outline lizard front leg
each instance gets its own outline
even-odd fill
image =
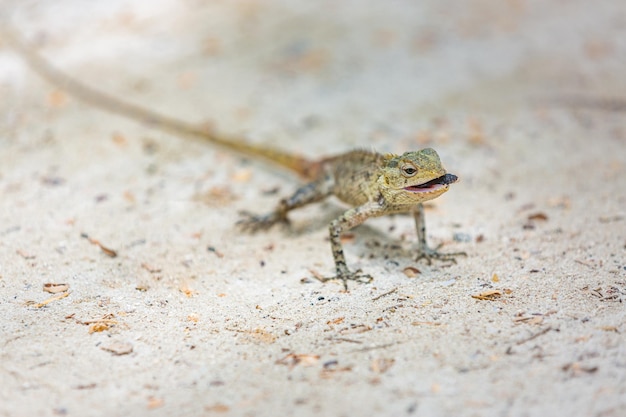
[[[289,197],[281,200],[273,211],[264,215],[255,215],[248,212],[243,212],[244,218],[236,223],[242,229],[249,232],[254,232],[268,229],[278,223],[288,223],[288,213],[292,210],[321,200],[327,197],[331,194],[332,184],[329,178],[324,177],[319,180],[309,183],[299,188]]]
[[[376,217],[384,214],[384,208],[378,202],[369,202],[365,204],[346,211],[339,218],[335,219],[331,222],[329,227],[331,247],[336,269],[336,276],[321,279],[323,282],[338,279],[342,281],[346,290],[348,289],[347,282],[350,280],[367,283],[373,279],[370,275],[362,273],[360,270],[353,272],[348,269],[341,241],[341,234],[361,224],[370,217]]]
[[[433,249],[428,246],[426,241],[425,220],[423,204],[421,203],[413,208],[412,212],[414,217],[418,243],[416,261],[424,259],[431,265],[432,259],[437,259],[445,261],[451,261],[456,263],[455,256],[466,256],[466,252],[444,253],[439,252],[440,245]]]

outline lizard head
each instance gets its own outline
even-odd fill
[[[401,155],[389,155],[383,167],[382,174],[378,180],[381,192],[388,203],[399,205],[413,205],[436,198],[447,191],[450,185],[459,179],[454,175],[447,173],[443,167],[437,152],[429,147],[419,151],[407,152]]]

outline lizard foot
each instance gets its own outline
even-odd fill
[[[369,283],[373,281],[373,277],[371,275],[363,273],[360,269],[354,272],[347,270],[346,271],[338,272],[336,276],[330,277],[315,277],[322,282],[326,282],[336,280],[342,280],[345,290],[348,290],[348,281],[353,281],[364,284]]]
[[[443,253],[439,252],[440,247],[441,249],[442,243],[434,249],[432,249],[427,246],[420,249],[414,261],[419,261],[425,259],[429,266],[431,264],[433,259],[444,261],[448,261],[456,264],[456,257],[461,256],[467,256],[466,252]]]
[[[288,218],[283,214],[276,212],[272,212],[266,215],[255,215],[246,211],[242,211],[240,214],[244,217],[236,223],[239,228],[245,232],[254,233],[258,231],[266,230],[277,224],[289,224]]]

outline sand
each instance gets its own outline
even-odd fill
[[[5,2],[3,12],[51,62],[89,85],[186,121],[210,124],[230,134],[316,158],[358,147],[396,153],[428,147],[437,149],[447,169],[462,179],[447,193],[427,206],[428,241],[448,252],[466,251],[456,264],[415,262],[413,220],[407,216],[377,218],[354,230],[344,241],[349,264],[375,276],[371,284],[320,283],[315,277],[333,273],[326,225],[346,208],[333,200],[293,212],[291,227],[248,236],[235,228],[240,211],[265,212],[299,184],[291,174],[199,142],[173,136],[87,106],[34,75],[3,41],[0,46],[0,416],[405,416],[626,416],[626,158],[626,7],[617,1],[422,1],[283,1],[181,2],[172,0],[92,2],[66,0],[54,2]]]

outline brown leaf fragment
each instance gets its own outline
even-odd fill
[[[549,332],[554,329],[550,326],[547,327],[529,336],[517,341],[516,343],[517,345],[521,345],[537,338]]]
[[[94,323],[90,325],[89,330],[89,334],[100,332],[102,332],[110,329],[110,325],[108,323],[98,322],[99,323]]]
[[[623,216],[619,215],[614,215],[616,216],[602,216],[598,218],[599,222],[601,223],[605,223],[618,222],[622,220],[623,220]]]
[[[471,295],[471,297],[480,300],[492,301],[502,296],[502,291],[498,290],[489,290],[479,294]]]
[[[313,276],[316,279],[320,281],[324,281],[325,279],[325,277],[319,272],[313,269],[309,269],[309,271]]]
[[[592,264],[588,262],[582,260],[576,259],[573,261],[575,262],[582,265],[586,266],[593,269],[595,268],[595,265]]]
[[[601,326],[600,329],[601,330],[608,332],[611,332],[620,333],[617,327],[615,326]]]
[[[536,316],[527,321],[528,324],[535,325],[541,324],[543,321],[543,317],[539,316]]]
[[[148,399],[147,409],[155,409],[163,406],[164,402],[163,398],[161,398],[150,396]]]
[[[89,333],[99,332],[107,330],[114,326],[118,324],[117,320],[114,319],[115,315],[111,313],[106,314],[101,318],[82,321],[77,319],[76,322],[83,325],[90,325]]]
[[[202,49],[201,50],[204,55],[210,56],[214,56],[219,54],[222,48],[221,42],[222,42],[220,38],[212,36],[208,36],[210,37],[205,38],[201,44]]]
[[[206,204],[206,205],[215,207],[220,206],[224,206],[236,200],[237,196],[233,193],[231,188],[224,186],[214,186],[206,192],[198,194],[194,196],[194,200]]]
[[[343,233],[340,237],[341,242],[345,244],[346,243],[350,243],[354,241],[355,239],[355,234],[353,233]]]
[[[197,80],[198,77],[196,73],[192,71],[184,71],[178,75],[178,84],[179,88],[183,89],[187,89],[191,88],[196,84]]]
[[[521,205],[519,209],[517,210],[520,212],[530,210],[534,208],[535,206],[535,204],[533,203],[526,203],[522,205]]]
[[[358,344],[362,344],[363,342],[359,340],[349,338],[345,337],[328,337],[324,339],[326,340],[330,340],[336,342],[342,342]]]
[[[409,278],[413,278],[422,273],[421,272],[418,268],[417,268],[410,266],[403,269],[403,273]]]
[[[101,347],[102,350],[112,353],[114,355],[119,356],[129,354],[133,352],[133,348],[132,344],[125,342],[117,341]]]
[[[266,330],[261,328],[257,328],[250,332],[251,337],[255,340],[264,343],[269,344],[273,343],[277,340],[277,336]]]
[[[558,197],[552,198],[548,200],[548,204],[549,206],[554,208],[569,209],[571,206],[571,199],[567,196],[560,196],[562,197]]]
[[[595,373],[599,368],[596,366],[584,366],[577,362],[572,362],[562,366],[562,371],[571,373],[574,376],[584,373]]]
[[[27,260],[34,259],[36,258],[36,255],[29,253],[21,249],[18,249],[16,252],[18,255]]]
[[[345,319],[346,318],[342,316],[332,320],[327,321],[328,326],[329,325],[332,325],[341,324]]]
[[[341,335],[352,334],[359,334],[367,332],[372,330],[372,327],[368,325],[362,324],[350,324],[350,326],[346,328],[340,330],[339,332]]]
[[[218,403],[211,406],[205,406],[204,409],[209,412],[222,413],[224,413],[230,411],[230,408],[226,405],[219,403]]]
[[[377,297],[372,298],[372,301],[376,301],[388,295],[395,293],[398,289],[397,287],[376,296]]]
[[[516,317],[512,320],[516,323],[525,323],[533,325],[541,324],[543,321],[543,317],[541,316],[537,316],[534,315],[530,316],[522,316]]]
[[[161,268],[144,262],[145,263],[141,263],[141,267],[151,273],[159,273],[163,270]]]
[[[410,324],[414,326],[425,325],[436,326],[440,326],[441,324],[440,322],[422,321],[415,321]]]
[[[182,284],[179,288],[179,291],[185,295],[186,297],[190,298],[196,295],[197,293],[197,291],[190,287],[186,284]]]
[[[97,384],[95,383],[91,383],[89,384],[80,384],[74,387],[74,388],[78,390],[93,389],[97,387]]]
[[[117,252],[104,246],[100,244],[101,245],[99,245],[101,249],[107,256],[111,257],[115,257],[117,256]]]
[[[91,243],[98,246],[103,252],[105,254],[110,257],[116,257],[118,253],[114,250],[107,247],[102,244],[97,240],[88,236],[87,234],[83,233],[80,236],[86,239]]]
[[[50,293],[55,294],[63,292],[68,291],[69,287],[69,285],[68,284],[46,283],[44,284],[43,285],[43,291]]]
[[[61,107],[66,104],[67,100],[67,96],[65,92],[61,90],[57,89],[54,90],[48,94],[48,99],[47,97],[48,104],[50,107],[57,108]]]
[[[324,366],[320,373],[320,378],[324,379],[328,379],[332,377],[336,374],[343,372],[348,372],[352,371],[352,366],[339,366],[338,362],[335,362],[329,365],[324,364]]]
[[[235,182],[242,183],[251,181],[252,175],[252,171],[249,169],[242,169],[232,174],[231,179]]]
[[[124,191],[123,196],[126,201],[132,204],[136,203],[136,199],[133,193],[132,192],[127,190],[128,191]]]
[[[276,364],[285,365],[292,369],[296,366],[301,365],[307,367],[315,365],[319,361],[320,357],[319,355],[305,354],[299,354],[291,353],[276,361]]]
[[[121,146],[126,146],[128,143],[128,139],[122,134],[118,132],[114,132],[112,135],[112,140],[116,145]]]
[[[548,216],[544,213],[542,212],[539,212],[535,213],[528,215],[527,219],[530,221],[546,221],[548,220]]]
[[[36,308],[40,308],[45,306],[50,303],[64,298],[68,296],[69,296],[70,292],[64,292],[41,302],[39,303],[27,302],[27,305],[31,305]]]
[[[395,362],[395,359],[391,358],[392,359],[386,358],[378,358],[371,361],[370,368],[374,373],[378,373],[380,374],[384,373],[392,367]]]

